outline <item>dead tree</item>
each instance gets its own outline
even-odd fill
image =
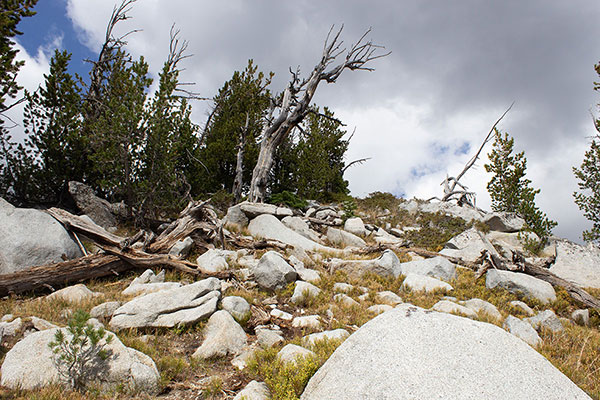
[[[456,200],[461,205],[466,204],[475,208],[475,193],[468,190],[466,186],[460,183],[459,181],[474,164],[479,158],[482,151],[485,146],[492,138],[498,124],[510,110],[514,103],[509,106],[509,107],[494,124],[490,130],[476,153],[467,163],[461,172],[455,177],[451,177],[447,176],[445,180],[441,183],[444,187],[444,194],[441,201],[445,201]]]
[[[247,111],[246,116],[245,125],[240,130],[239,142],[237,148],[236,169],[236,173],[234,182],[232,190],[234,197],[234,202],[237,204],[240,200],[242,195],[243,175],[243,161],[245,153],[245,147],[248,130],[249,122],[249,114]]]
[[[336,59],[347,50],[341,48],[343,41],[339,40],[343,25],[332,38],[333,25],[325,41],[321,60],[314,68],[308,78],[300,80],[298,68],[295,72],[290,70],[292,77],[284,91],[272,104],[269,115],[274,116],[277,109],[278,113],[275,118],[269,118],[261,133],[260,149],[257,162],[253,171],[249,196],[249,200],[255,202],[261,202],[265,200],[269,178],[275,152],[278,147],[291,132],[294,128],[298,126],[310,111],[310,104],[320,82],[335,83],[344,70],[366,70],[370,71],[374,69],[366,66],[368,62],[386,56],[391,53],[377,54],[383,47],[364,40],[371,30],[367,30],[355,44],[350,47],[346,54],[345,59],[336,65],[332,66]]]
[[[113,36],[113,31],[118,22],[127,20],[132,18],[126,14],[131,11],[132,5],[136,0],[123,0],[119,6],[115,6],[105,32],[105,40],[98,55],[98,59],[94,61],[90,60],[85,60],[93,64],[90,74],[90,81],[86,98],[87,106],[84,117],[85,119],[92,120],[99,117],[101,112],[102,98],[102,89],[105,76],[110,69],[111,62],[115,60],[118,52],[126,43],[126,37],[139,30],[132,30],[121,36],[117,37]]]

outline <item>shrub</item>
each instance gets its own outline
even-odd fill
[[[61,330],[57,331],[53,341],[48,344],[54,353],[53,361],[60,375],[72,389],[81,390],[86,389],[86,384],[97,379],[107,366],[103,365],[110,353],[103,348],[112,341],[113,336],[107,334],[104,328],[96,328],[88,322],[90,315],[82,310],[76,310],[70,319],[67,328],[67,335]]]
[[[309,204],[305,200],[300,198],[295,194],[291,192],[287,191],[283,191],[279,193],[272,194],[268,201],[269,203],[279,205],[285,205],[289,207],[298,209],[302,209],[306,208]]]

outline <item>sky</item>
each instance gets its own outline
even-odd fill
[[[235,70],[243,70],[251,57],[262,71],[276,73],[270,90],[281,92],[290,78],[289,68],[300,67],[302,76],[307,76],[320,58],[324,40],[331,26],[344,26],[341,38],[348,47],[370,28],[368,38],[392,53],[370,64],[374,71],[345,71],[335,84],[320,84],[313,102],[330,108],[354,133],[347,154],[347,161],[370,156],[369,162],[348,169],[344,177],[349,180],[352,195],[362,197],[374,191],[387,191],[406,198],[441,196],[443,177],[457,175],[475,152],[495,121],[514,101],[514,106],[498,127],[514,137],[516,151],[524,151],[527,159],[527,176],[541,192],[536,199],[537,205],[560,225],[553,232],[558,236],[581,242],[581,232],[591,226],[574,203],[572,194],[578,187],[571,168],[580,165],[594,130],[591,116],[599,114],[600,93],[593,91],[593,82],[600,80],[592,67],[600,61],[600,23],[600,1],[520,0],[489,1],[471,0],[384,0],[367,2],[358,0],[298,1],[263,0],[251,1],[159,0],[139,0],[132,5],[129,19],[118,24],[116,34],[141,30],[128,37],[127,50],[136,58],[143,55],[150,65],[151,74],[156,77],[168,53],[169,32],[173,23],[189,44],[190,57],[183,62],[182,81],[195,82],[194,91],[205,97],[212,97]],[[34,17],[24,19],[18,27],[24,34],[18,38],[19,57],[26,62],[17,79],[26,88],[33,91],[42,81],[55,48],[72,51],[72,70],[85,77],[90,65],[82,60],[95,58],[103,41],[106,25],[115,4],[112,0],[40,0]],[[485,155],[460,181],[477,193],[477,205],[485,210],[491,208],[486,186],[491,176],[484,171]],[[211,102],[198,101],[193,104],[194,122],[203,125]],[[19,108],[14,110],[13,118],[18,121]]]

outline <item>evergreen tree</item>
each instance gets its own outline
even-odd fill
[[[140,223],[144,217],[159,217],[161,212],[172,211],[180,208],[189,198],[191,187],[188,178],[197,173],[194,158],[197,142],[196,132],[198,128],[190,120],[191,109],[187,101],[176,95],[179,73],[178,62],[185,57],[181,54],[186,46],[185,41],[180,52],[172,50],[159,76],[159,85],[145,112],[144,135],[140,157],[138,196],[138,211],[137,218]]]
[[[16,28],[22,18],[36,14],[32,9],[38,0],[3,0],[0,12],[0,139],[0,196],[6,198],[14,194],[13,185],[16,177],[22,175],[29,176],[32,172],[19,169],[18,159],[27,157],[27,151],[22,145],[18,146],[12,139],[3,114],[13,104],[7,105],[7,99],[14,99],[21,88],[16,81],[17,74],[24,61],[15,61],[18,50],[14,48],[15,43],[12,39],[16,36],[23,34]],[[16,157],[17,152],[21,155]]]
[[[18,50],[14,48],[15,44],[12,38],[23,33],[17,30],[17,26],[22,18],[35,15],[35,12],[31,10],[36,4],[38,0],[3,0],[0,12],[0,112],[2,112],[8,107],[5,103],[8,98],[15,98],[18,92],[21,88],[16,81],[17,72],[25,61],[15,61]]]
[[[271,193],[281,192],[285,190],[294,192],[301,197],[324,201],[330,201],[336,198],[336,195],[348,193],[348,182],[343,179],[344,157],[350,142],[342,138],[346,133],[342,128],[341,122],[334,117],[334,113],[325,107],[322,115],[317,107],[303,122],[302,127],[296,134],[297,138],[293,136],[288,137],[277,150],[277,155],[274,163]]]
[[[77,84],[68,70],[68,65],[71,55],[65,51],[61,52],[57,50],[51,60],[49,73],[44,75],[45,81],[35,93],[26,93],[27,103],[25,107],[23,124],[27,135],[23,144],[18,145],[10,156],[9,167],[12,168],[11,197],[13,201],[19,204],[44,203],[60,203],[62,194],[66,193],[66,185],[69,180],[79,179],[83,176],[82,163],[83,145],[79,134],[80,118],[80,94]]]
[[[142,56],[137,62],[132,62],[129,55],[119,48],[112,60],[107,78],[100,114],[95,120],[90,122],[89,128],[92,133],[90,140],[93,152],[90,156],[98,179],[98,188],[109,198],[114,201],[124,200],[127,205],[131,207],[136,203],[137,165],[144,137],[143,126],[145,114],[145,103],[148,89],[152,82],[148,75],[148,65]]]
[[[579,169],[573,168],[574,174],[579,180],[578,185],[581,192],[574,192],[575,202],[582,211],[587,219],[593,223],[592,229],[583,232],[583,238],[587,241],[600,241],[600,119],[594,118],[594,126],[598,134],[591,141],[590,148],[585,154],[584,159]],[[600,91],[600,82],[594,82],[594,90]],[[594,66],[596,71],[600,77],[600,63]]]
[[[240,141],[241,129],[245,128],[246,118],[248,118],[248,124],[245,143],[243,164],[244,164],[243,182],[248,186],[258,153],[258,146],[256,141],[262,127],[262,118],[270,103],[270,93],[267,88],[271,81],[273,73],[266,77],[250,59],[246,68],[243,72],[236,71],[230,80],[225,83],[214,99],[214,111],[207,127],[203,145],[199,156],[206,169],[200,171],[199,180],[200,190],[212,193],[222,189],[232,191],[236,169],[237,147]]]
[[[535,197],[541,190],[530,187],[531,181],[525,177],[527,162],[523,151],[513,155],[514,139],[506,133],[503,135],[495,129],[495,139],[492,152],[488,156],[491,164],[484,164],[486,171],[494,174],[487,186],[492,202],[492,210],[497,211],[513,212],[524,219],[529,229],[538,235],[544,244],[557,223],[549,219],[535,204]]]

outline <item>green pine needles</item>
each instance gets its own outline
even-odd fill
[[[587,241],[594,241],[598,242],[600,239],[600,119],[594,118],[594,126],[598,134],[591,141],[590,149],[585,154],[583,162],[579,168],[573,168],[574,174],[579,181],[578,185],[581,192],[574,192],[575,202],[583,213],[586,218],[594,224],[591,229],[583,232],[583,239]],[[593,89],[600,92],[600,83],[596,82]],[[600,63],[595,65],[596,72],[600,77]]]
[[[531,187],[531,181],[525,177],[527,161],[523,152],[513,154],[514,139],[505,133],[495,130],[495,139],[492,152],[488,155],[490,163],[484,165],[486,171],[494,174],[487,186],[492,202],[492,210],[497,211],[514,212],[526,221],[528,229],[535,233],[542,241],[538,244],[528,243],[528,247],[532,249],[544,245],[557,223],[549,218],[535,205],[535,197],[541,190]]]
[[[113,335],[108,335],[104,328],[96,328],[89,322],[89,314],[81,310],[77,310],[71,318],[66,329],[67,334],[62,330],[57,330],[53,341],[48,344],[54,354],[53,361],[60,375],[69,386],[76,390],[84,390],[90,382],[101,376],[107,367],[106,361],[110,353],[104,347],[113,340]]]

